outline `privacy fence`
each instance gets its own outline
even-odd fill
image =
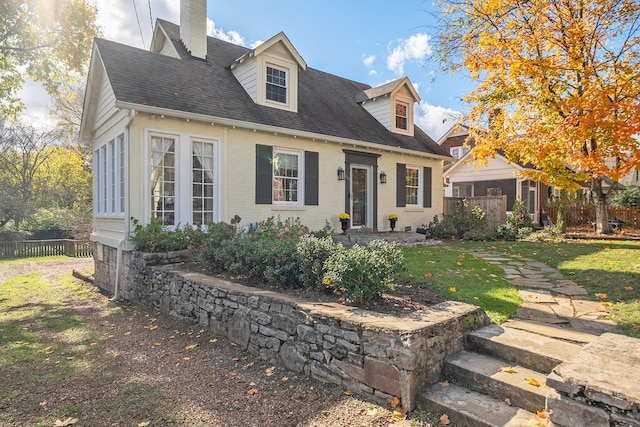
[[[565,209],[565,221],[568,226],[577,226],[589,224],[595,220],[595,208],[590,206],[573,206]],[[640,228],[640,207],[610,207],[608,210],[608,216],[609,220],[616,219],[623,221],[625,227]],[[549,216],[555,224],[557,221],[557,208],[549,208]]]
[[[56,239],[52,240],[7,241],[0,241],[0,259],[17,258],[55,256],[65,255],[71,257],[91,257],[93,254],[93,246],[91,242],[87,242],[68,239]]]
[[[486,213],[486,225],[488,230],[494,230],[500,225],[506,223],[507,199],[505,194],[500,196],[484,196],[460,198],[444,197],[443,214],[448,215],[454,213],[457,205],[462,203],[468,213],[477,206]]]

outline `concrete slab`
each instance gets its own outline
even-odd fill
[[[606,311],[605,307],[599,302],[590,300],[572,299],[572,303],[575,311],[575,317],[579,317],[583,316],[587,314],[596,313],[605,313]]]
[[[502,324],[503,327],[509,327],[517,329],[524,330],[546,336],[563,340],[580,343],[588,343],[593,341],[599,336],[594,334],[577,331],[570,328],[564,328],[557,326],[532,321],[518,320],[511,320]]]
[[[553,370],[564,382],[574,385],[584,387],[585,393],[590,395],[592,399],[625,410],[630,406],[640,407],[640,361],[640,339],[632,338],[617,334],[605,333],[595,340],[588,344],[580,351]],[[615,395],[615,400],[610,399]]]
[[[571,325],[575,330],[600,335],[603,333],[608,332],[613,333],[618,332],[615,322],[605,319],[593,319],[577,318],[573,318],[569,320]]]
[[[524,302],[545,303],[555,303],[555,300],[549,292],[537,290],[525,290],[519,289],[517,292],[520,297]]]

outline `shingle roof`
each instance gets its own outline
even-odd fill
[[[179,27],[166,21],[158,20],[180,54],[180,59],[97,38],[96,44],[117,101],[203,115],[278,127],[379,144],[447,156],[447,152],[438,145],[424,132],[416,126],[414,137],[395,134],[390,132],[355,101],[356,95],[372,87],[311,68],[299,72],[298,109],[296,113],[259,105],[254,102],[234,76],[229,66],[250,49],[213,38],[208,36],[208,52],[206,61],[190,57],[179,39]]]

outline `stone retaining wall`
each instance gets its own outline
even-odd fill
[[[260,289],[248,287],[201,274],[179,270],[179,265],[152,265],[167,262],[166,257],[134,252],[126,253],[129,278],[124,295],[127,300],[139,304],[150,306],[175,317],[194,320],[231,340],[241,348],[262,359],[281,363],[289,369],[330,383],[334,383],[386,406],[394,395],[400,397],[404,408],[414,409],[416,393],[425,385],[434,383],[440,379],[443,359],[462,350],[464,333],[490,323],[486,314],[476,306],[455,302],[441,303],[422,313],[415,313],[403,318],[394,317],[333,303],[319,303]]]

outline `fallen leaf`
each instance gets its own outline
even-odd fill
[[[595,296],[600,299],[605,299],[609,296],[605,293],[596,293]]]
[[[258,389],[254,388],[252,388],[247,391],[247,394],[252,395],[256,394],[257,392],[258,394]]]
[[[394,396],[391,400],[390,405],[391,403],[391,407],[395,409],[400,403],[400,399],[396,396]]]
[[[608,301],[602,301],[600,304],[607,307],[610,307],[614,304],[612,302]]]
[[[162,344],[160,342],[156,342],[155,341],[154,346],[159,346]]]
[[[185,346],[184,349],[187,350],[191,350],[195,349],[198,345],[199,344],[192,344]]]
[[[119,353],[115,353],[114,352],[113,357],[116,358],[120,357],[120,354]]]
[[[344,393],[344,395],[348,396],[352,396],[353,393],[351,392],[353,391],[347,390]]]
[[[217,341],[217,339],[211,339],[210,338],[209,343],[216,343]]]
[[[463,265],[461,261],[458,261],[456,262],[457,266],[462,266]]]
[[[154,325],[150,327],[149,330],[152,331],[158,328],[158,326],[156,325]]]
[[[41,402],[40,401],[39,405],[44,407],[45,406],[47,405],[47,401],[45,400]]]
[[[150,425],[150,421],[144,421],[146,422],[142,422],[138,424],[138,427],[146,427]]]
[[[286,382],[290,379],[289,378],[285,376],[285,377],[282,378],[283,383],[284,382]]]
[[[232,361],[238,361],[241,359],[239,357],[236,357],[232,358]]]
[[[508,406],[512,406],[512,404],[510,398],[505,398],[504,402],[505,400],[505,402]]]
[[[442,387],[447,387],[449,386],[449,382],[447,381],[443,381],[439,383]]]
[[[131,331],[128,331],[123,334],[126,335],[126,336],[131,334]]]
[[[624,290],[628,291],[632,291],[634,290],[633,286],[626,286],[625,285]]]
[[[428,279],[432,277],[432,273],[426,273],[425,272],[424,277]]]
[[[231,371],[233,372],[229,372],[227,375],[232,377],[237,375],[237,372]]]
[[[548,419],[548,417],[546,411],[537,411],[537,417],[541,419]]]
[[[271,376],[274,374],[275,366],[270,367],[265,370],[266,375],[270,377]]]
[[[396,420],[400,421],[406,419],[407,414],[407,410],[403,408],[395,408],[393,412],[393,418]]]
[[[59,420],[56,420],[54,426],[57,427],[65,427],[70,426],[76,423],[78,420],[77,418],[73,418],[69,417],[63,421]]]
[[[447,414],[442,414],[440,418],[440,422],[444,425],[449,425],[451,422]]]
[[[450,286],[449,291],[453,293],[457,292],[457,291],[456,287],[451,287]]]
[[[531,377],[527,378],[526,377],[527,382],[531,385],[536,387],[540,387],[541,385],[541,383],[535,379]]]
[[[184,359],[182,360],[188,361],[192,358],[188,356],[186,356],[182,358]]]
[[[512,367],[500,367],[500,370],[505,373],[516,373],[515,369]]]

